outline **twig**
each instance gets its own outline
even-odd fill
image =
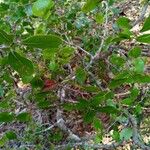
[[[108,5],[107,1],[102,1],[102,6],[104,7],[105,5],[105,18],[104,31],[103,29],[104,33],[103,31],[103,36],[100,46],[98,50],[91,60],[89,64],[88,64],[86,68],[90,68],[90,67],[94,62],[96,59],[99,59],[100,53],[103,47],[106,37],[108,33],[108,27],[107,29],[108,19]]]
[[[91,59],[93,59],[93,55],[89,53],[89,52],[85,50],[81,47],[77,45],[72,44],[74,43],[68,42],[64,40],[65,43],[76,49],[78,49],[85,53],[87,55],[91,57]]]
[[[57,125],[60,129],[68,134],[69,134],[68,139],[75,141],[81,141],[81,139],[76,135],[68,128],[67,127],[65,124],[65,122],[62,117],[61,111],[58,109],[57,108],[57,112],[56,119],[60,121],[58,122],[57,120]]]
[[[150,1],[148,0],[144,5],[142,9],[141,13],[139,17],[132,25],[133,28],[135,26],[143,20],[149,5]]]

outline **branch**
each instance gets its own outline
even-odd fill
[[[149,1],[149,0],[144,4],[144,5],[142,9],[141,13],[139,17],[132,25],[132,27],[136,26],[138,24],[143,20],[147,10],[150,2]]]
[[[57,126],[64,132],[68,134],[69,134],[68,139],[76,141],[81,141],[81,139],[76,135],[68,128],[67,127],[65,124],[65,122],[62,117],[61,111],[58,109],[57,108],[57,113],[56,117],[57,121]]]
[[[141,138],[140,134],[139,134],[137,122],[135,117],[128,112],[126,110],[125,113],[129,118],[129,120],[132,126],[133,132],[133,142],[142,149],[145,150],[150,150],[150,147],[145,144]]]
[[[65,43],[76,49],[78,49],[85,53],[87,55],[91,57],[91,59],[93,59],[93,55],[89,53],[89,52],[85,50],[81,47],[77,45],[75,45],[72,43],[68,42],[64,40]]]
[[[108,33],[108,26],[107,28],[108,20],[108,5],[107,1],[102,1],[102,7],[106,6],[105,7],[105,21],[103,33],[103,37],[99,48],[95,55],[93,57],[90,62],[87,66],[86,68],[90,68],[90,67],[94,62],[95,60],[99,59],[100,53],[103,47],[106,37]]]
[[[55,150],[63,150],[67,148],[67,147],[71,148],[69,147],[74,148],[78,146],[79,146],[95,149],[101,149],[114,150],[118,147],[122,145],[122,143],[118,143],[104,144],[89,144],[86,142],[79,142],[77,143],[69,143],[57,146],[56,148],[55,146]]]

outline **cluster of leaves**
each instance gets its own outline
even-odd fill
[[[73,61],[75,60],[77,47],[76,45],[80,46],[93,56],[97,53],[100,45],[102,41],[101,37],[104,29],[105,20],[113,18],[115,16],[119,16],[119,10],[114,6],[115,0],[109,0],[108,3],[109,10],[108,14],[105,14],[105,9],[101,0],[74,1],[66,0],[59,0],[55,2],[52,0],[6,0],[0,4],[0,56],[1,54],[0,63],[0,78],[0,99],[1,97],[0,106],[2,110],[0,114],[0,122],[5,123],[18,121],[19,122],[27,122],[32,120],[29,112],[14,114],[15,106],[12,105],[11,100],[16,98],[17,94],[14,87],[17,81],[20,80],[25,84],[30,84],[32,87],[32,93],[30,96],[31,100],[35,100],[40,109],[49,109],[56,98],[59,99],[57,93],[52,87],[56,83],[52,81],[61,82],[65,79],[71,74],[65,67]],[[141,94],[141,84],[146,84],[150,82],[150,76],[145,74],[145,67],[146,59],[141,56],[142,50],[140,44],[150,44],[150,34],[144,33],[150,29],[150,16],[146,18],[138,36],[132,32],[132,24],[130,20],[124,16],[118,18],[113,25],[112,34],[104,38],[106,38],[103,45],[102,52],[109,53],[110,47],[113,45],[119,45],[121,42],[134,40],[135,42],[134,47],[125,54],[120,54],[117,50],[113,50],[110,55],[96,63],[97,68],[91,67],[90,70],[86,70],[86,65],[90,63],[90,58],[83,54],[83,63],[78,63],[78,67],[74,61],[75,66],[71,68],[75,76],[75,80],[70,82],[75,86],[77,85],[83,90],[90,93],[93,97],[85,98],[77,97],[79,103],[75,104],[63,104],[63,108],[66,110],[71,110],[75,109],[81,112],[86,123],[92,123],[94,127],[97,131],[101,141],[102,140],[103,124],[98,117],[98,114],[104,113],[110,115],[113,121],[117,118],[117,122],[121,124],[128,121],[127,116],[120,116],[125,105],[137,118],[142,112],[142,108],[145,104],[140,96]],[[132,133],[132,128],[128,127],[119,132],[116,124],[114,127],[114,131],[112,136],[114,140],[118,141],[131,139]],[[103,91],[97,87],[96,82],[89,76],[89,71],[95,73],[95,75],[98,79],[105,80],[105,75],[109,73],[113,74],[113,77],[107,81],[106,85],[108,90]],[[121,87],[125,87],[125,85],[130,85],[129,94],[127,97],[118,102],[115,98],[116,91]],[[6,140],[6,136],[10,140],[18,138],[14,132],[10,131],[0,140],[0,146]],[[54,134],[58,140],[61,135]],[[105,58],[110,64],[106,64]],[[44,78],[50,79],[47,82]],[[46,91],[42,90],[46,87]]]

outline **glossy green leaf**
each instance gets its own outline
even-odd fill
[[[31,81],[33,73],[34,73],[34,68],[32,62],[28,59],[22,56],[16,52],[10,52],[8,58],[8,62],[11,67],[16,71],[18,72],[24,82],[28,82]]]
[[[0,44],[9,44],[13,42],[13,35],[10,35],[5,32],[6,31],[0,30]]]
[[[12,122],[14,119],[14,115],[9,113],[10,112],[1,112],[0,115],[0,122],[6,122],[7,123],[8,122]]]
[[[145,35],[138,36],[136,40],[141,43],[148,43],[149,45],[150,41],[150,34],[143,34]]]
[[[34,3],[33,4],[32,9],[33,15],[41,17],[44,17],[48,12],[54,5],[54,2],[51,0],[38,0]]]
[[[132,137],[133,133],[133,132],[132,128],[124,128],[120,133],[120,139],[123,140],[128,140]]]
[[[78,69],[77,67],[76,74],[76,79],[78,83],[83,84],[85,82],[86,78],[86,74],[84,70],[84,69],[79,67]]]
[[[82,11],[86,13],[91,11],[97,7],[98,5],[99,3],[100,5],[101,0],[87,0],[87,1],[84,5],[82,9]]]
[[[17,117],[16,117],[18,121],[23,122],[29,122],[31,118],[31,115],[29,113],[25,112],[22,112],[24,113],[19,113],[21,114],[17,115]]]
[[[144,32],[150,30],[150,16],[147,18],[146,19],[144,23],[143,28],[142,27],[141,32]]]
[[[139,57],[141,54],[141,48],[140,47],[137,47],[133,48],[133,49],[129,51],[128,56],[135,58]]]
[[[24,40],[23,39],[23,44],[30,47],[37,48],[47,49],[50,48],[58,48],[62,42],[61,38],[55,35],[35,35],[37,36],[32,36]]]
[[[9,140],[13,140],[17,138],[17,137],[16,133],[12,131],[8,131],[7,133],[6,131],[6,136]]]

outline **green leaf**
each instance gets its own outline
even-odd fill
[[[128,18],[124,17],[120,17],[116,22],[119,27],[123,29],[127,28],[128,29],[132,28],[131,27],[130,20]]]
[[[51,70],[49,71],[56,72],[59,68],[59,64],[55,62],[57,61],[53,60],[51,61],[50,62],[48,68]]]
[[[133,75],[132,79],[133,78],[135,83],[150,83],[150,76],[148,75],[137,74]]]
[[[23,57],[19,54],[16,52],[10,52],[8,58],[8,62],[11,67],[16,71],[18,72],[21,77],[24,83],[25,82],[30,82],[32,78],[32,76],[34,72],[34,68],[32,62],[24,57]]]
[[[30,81],[32,82],[30,82],[33,88],[43,87],[43,83],[44,85],[43,81],[44,80],[42,80],[37,76],[36,76]]]
[[[120,133],[120,139],[123,140],[128,140],[132,137],[133,133],[133,132],[132,128],[124,128]]]
[[[50,101],[42,100],[40,100],[37,104],[40,109],[45,109],[50,107],[51,103]]]
[[[138,36],[136,40],[139,42],[144,43],[150,43],[150,34],[143,34],[145,35]]]
[[[112,106],[104,106],[106,107],[101,107],[95,108],[100,112],[102,112],[108,114],[115,114],[119,112],[119,110]]]
[[[129,51],[128,56],[135,58],[139,57],[141,54],[141,48],[140,47],[137,47],[133,48],[133,49]]]
[[[84,114],[84,118],[83,118],[86,124],[87,123],[92,123],[95,116],[95,112],[93,111],[88,111],[88,112]]]
[[[83,68],[79,67],[78,69],[77,67],[76,74],[76,79],[78,83],[83,84],[85,82],[86,78],[86,74]]]
[[[112,136],[113,139],[118,142],[120,141],[120,135],[119,131],[114,130]]]
[[[100,104],[104,99],[105,101],[105,94],[107,93],[103,92],[101,92],[91,98],[90,101],[90,105],[92,106],[96,106]]]
[[[130,90],[132,91],[131,92],[129,97],[122,100],[121,103],[124,104],[128,105],[132,105],[135,100],[138,96],[140,91],[138,90],[140,89],[134,88]]]
[[[144,59],[138,58],[136,59],[135,59],[133,63],[134,63],[134,68],[135,66],[134,70],[135,68],[135,72],[139,73],[143,73],[144,72],[144,68],[145,64],[143,60]]]
[[[93,125],[96,130],[102,129],[102,124],[100,120],[101,119],[99,119],[95,117],[93,121]]]
[[[45,49],[42,51],[43,55],[43,58],[47,60],[50,60],[55,58],[55,54],[57,54],[58,50],[58,49],[53,48],[51,49]]]
[[[90,92],[99,92],[99,88],[95,86],[86,86],[84,87],[83,87],[85,91]]]
[[[55,35],[35,35],[37,36],[32,36],[24,40],[23,39],[23,44],[30,47],[37,48],[47,49],[48,48],[58,48],[62,42],[61,38]]]
[[[6,131],[6,136],[9,140],[13,140],[17,138],[17,134],[16,136],[15,132],[11,131],[7,132]]]
[[[7,11],[9,9],[9,5],[4,3],[3,4],[1,0],[0,3],[1,1],[0,6],[0,12]]]
[[[0,44],[9,44],[13,42],[13,35],[10,35],[5,32],[6,31],[0,30]]]
[[[71,47],[67,46],[65,47],[60,50],[60,55],[65,58],[69,57],[74,54],[75,49]]]
[[[18,121],[22,122],[26,122],[30,121],[31,117],[32,116],[28,113],[26,112],[22,112],[24,113],[19,113],[21,114],[17,115],[17,117],[16,117]]]
[[[131,92],[130,97],[134,99],[136,99],[140,92],[141,91],[137,88],[133,88],[132,90],[131,88]]]
[[[0,147],[1,147],[5,146],[8,141],[8,140],[6,136],[2,136],[4,137],[0,138]]]
[[[3,81],[4,79],[7,83],[12,84],[13,82],[13,80],[8,71],[4,71],[6,72],[3,74]]]
[[[67,104],[63,104],[63,108],[68,111],[71,111],[76,109],[76,104],[66,103]]]
[[[102,24],[104,21],[104,15],[102,13],[98,13],[97,15],[96,13],[95,19],[98,24]]]
[[[110,61],[111,63],[118,66],[123,66],[125,62],[125,59],[124,58],[119,56],[115,54],[113,54],[112,56],[111,54]]]
[[[142,114],[142,107],[139,103],[135,108],[135,109],[134,113],[138,115],[141,114]]]
[[[89,102],[86,100],[82,99],[81,98],[77,104],[76,104],[75,108],[79,110],[87,110],[89,106]]]
[[[44,17],[48,12],[54,5],[54,2],[51,0],[38,0],[33,4],[32,9],[33,15],[40,17]]]
[[[101,1],[102,0],[87,0],[87,1],[84,5],[82,9],[82,11],[86,13],[91,11],[96,8]]]
[[[122,79],[112,79],[109,85],[111,89],[112,88],[115,88],[123,84],[124,83],[126,83],[126,78]]]
[[[150,30],[150,16],[147,18],[146,19],[144,23],[143,28],[142,27],[141,32],[144,32]]]
[[[7,112],[1,112],[0,115],[0,122],[7,122],[5,123],[9,122],[12,122],[14,119],[14,115]]]
[[[126,98],[122,100],[121,103],[127,105],[131,105],[134,101],[134,99],[132,98]]]

